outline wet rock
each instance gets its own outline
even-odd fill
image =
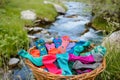
[[[25,27],[26,31],[27,29],[28,34],[34,34],[42,31],[43,30],[45,29],[38,27],[28,28],[30,27]]]
[[[47,18],[43,18],[43,19],[38,17],[34,22],[34,26],[38,26],[42,24],[43,25],[47,25],[53,22],[54,21],[51,21]]]
[[[83,35],[89,31],[89,29],[86,29],[80,34]]]
[[[36,13],[32,12],[34,11],[28,10],[24,10],[26,11],[22,11],[21,14],[21,18],[27,20],[35,20],[36,18]]]
[[[85,26],[90,27],[92,26],[92,22],[88,22],[90,23],[86,23]]]
[[[36,36],[28,35],[28,38],[33,39],[33,40],[37,38]]]
[[[40,32],[43,34],[47,34],[48,32],[48,30],[44,30]]]
[[[95,34],[102,35],[103,35],[103,31],[101,30],[99,30],[95,32]]]
[[[113,32],[110,36],[106,37],[102,44],[104,46],[110,45],[108,46],[110,47],[111,45],[112,50],[113,48],[119,50],[120,50],[120,29],[119,31]]]
[[[77,15],[73,15],[75,14],[67,16],[64,17],[71,18],[77,18],[79,16]]]

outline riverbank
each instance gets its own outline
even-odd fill
[[[53,22],[58,14],[56,10],[55,9],[52,4],[44,4],[44,0],[35,0],[37,1],[32,0],[26,1],[28,0],[4,0],[6,1],[0,0],[1,1],[0,4],[1,4],[0,7],[0,37],[0,66],[2,66],[2,67],[7,65],[7,61],[9,58],[10,57],[16,56],[16,52],[17,53],[19,49],[24,48],[24,49],[28,49],[29,45],[29,40],[27,36],[27,32],[24,30],[24,26],[27,25],[31,25],[32,27],[34,20],[27,20],[21,19],[21,15],[20,15],[22,11],[27,10],[28,10],[32,11],[36,13],[36,19],[41,20],[45,20],[45,19],[50,22]]]

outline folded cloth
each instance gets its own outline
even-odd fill
[[[61,69],[57,69],[59,68],[53,63],[56,61],[56,55],[46,55],[45,57],[44,55],[42,62],[43,60],[43,63],[48,70],[49,72],[57,74],[62,74],[62,70]]]
[[[40,51],[38,49],[34,49],[30,51],[30,54],[34,57],[40,57]]]
[[[35,47],[36,45],[37,49],[41,50],[40,51],[41,56],[46,55],[47,55],[47,51],[45,45],[45,41],[42,39],[37,40],[35,43]]]
[[[93,55],[85,56],[76,56],[73,54],[69,54],[69,61],[74,61],[78,60],[82,62],[82,63],[86,63],[86,64],[95,62]]]
[[[89,52],[87,52],[79,55],[83,56],[87,56],[93,54],[98,54],[99,53],[104,56],[106,52],[106,48],[102,46],[96,46],[94,49]]]
[[[54,48],[50,50],[49,49],[48,54],[60,54],[61,52],[59,49],[55,48]]]
[[[66,50],[67,52],[71,50],[71,48],[75,46],[75,42],[71,42],[73,43],[69,43],[69,45],[68,45]]]
[[[68,53],[62,53],[64,54],[59,54],[55,55],[57,56],[57,61],[59,66],[62,70],[62,74],[65,75],[72,75],[72,71],[71,73],[69,66],[68,65],[68,60],[69,58]]]
[[[77,52],[78,50],[81,52],[87,47],[90,46],[91,43],[89,41],[78,41],[78,42],[76,42],[75,46],[71,48],[71,50],[68,51],[68,53],[70,53],[73,54],[74,53],[74,51],[76,52],[75,50],[77,49]],[[74,55],[77,55],[81,53],[78,53]],[[80,46],[76,48],[76,46]],[[79,48],[81,49],[79,50]],[[81,47],[80,47],[81,46]]]
[[[69,54],[69,61],[74,61],[78,60],[82,62],[83,63],[87,64],[97,62],[101,62],[103,60],[103,56],[102,55],[98,53],[99,54],[95,54],[87,56],[76,56],[73,54]]]
[[[42,56],[38,57],[34,57],[31,55],[26,51],[22,49],[22,50],[19,51],[18,54],[19,55],[24,58],[26,58],[30,60],[34,65],[38,66],[42,66],[43,65],[42,61],[43,57]]]
[[[62,36],[62,44],[57,48],[62,52],[60,53],[65,53],[66,51],[66,49],[69,44],[70,40],[69,36]]]
[[[61,53],[59,49],[55,48],[55,47],[54,43],[50,44],[46,43],[45,45],[46,45],[48,52],[48,54],[56,54]]]
[[[54,38],[53,41],[55,45],[56,49],[57,48],[61,45],[62,41],[61,38]]]
[[[55,48],[55,44],[54,43],[48,44],[50,43],[46,43],[45,45],[48,51],[54,48]]]
[[[77,46],[74,47],[74,51],[73,54],[77,56],[83,51],[84,51],[84,47],[82,46],[77,45]]]
[[[74,61],[76,62],[74,63],[72,68],[75,69],[81,69],[85,68],[86,70],[86,68],[91,69],[95,69],[99,66],[100,66],[101,63],[97,63],[89,64],[84,64],[81,62],[77,60],[78,61]]]

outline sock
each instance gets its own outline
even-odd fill
[[[61,45],[62,41],[60,38],[54,38],[53,41],[55,45],[56,49],[57,48]]]
[[[34,57],[40,57],[40,51],[38,49],[34,49],[30,51],[30,54]]]
[[[77,70],[75,71],[79,74],[87,73],[92,71],[92,69],[87,69],[85,70]]]
[[[46,43],[48,44],[45,44],[47,48],[48,52],[48,54],[56,54],[61,53],[59,52],[61,51],[56,48],[55,47],[54,43],[50,44]]]
[[[57,68],[57,67],[54,63],[56,59],[56,55],[47,55],[43,57],[43,63],[48,70],[50,72],[56,74],[62,74],[62,70]]]
[[[71,48],[75,46],[75,42],[71,42],[73,43],[69,43],[69,45],[68,45],[66,50],[67,52],[71,50]]]
[[[61,46],[58,47],[58,49],[62,52],[60,53],[65,53],[66,51],[66,49],[70,41],[70,38],[67,36],[63,36],[62,38],[62,42]]]
[[[101,62],[103,59],[103,55],[99,53],[95,54],[92,54],[92,55],[94,58],[95,62]]]
[[[54,48],[50,50],[49,49],[48,54],[58,54],[62,52],[59,50],[60,49]]]
[[[45,45],[45,41],[42,39],[40,39],[36,41],[35,44],[36,46],[40,51],[41,56],[46,55],[47,55],[47,51]]]
[[[81,62],[86,64],[95,62],[93,55],[85,56],[76,56],[73,54],[69,54],[69,61],[76,61],[77,60],[81,61]]]
[[[85,68],[86,70],[86,68],[95,69],[99,66],[100,66],[101,63],[88,64],[83,64],[83,63],[79,61],[75,61],[75,63],[74,63],[72,68],[75,69],[81,69]]]
[[[82,53],[82,51],[85,47],[90,46],[91,43],[89,41],[79,41],[79,42],[76,42],[75,46],[71,48],[71,50],[68,51],[68,53],[73,54],[75,49],[74,49],[76,46],[81,46],[80,50],[81,50]],[[78,55],[78,54],[75,54],[75,55]],[[79,53],[80,54],[80,53]]]
[[[57,61],[59,66],[62,70],[62,74],[65,75],[72,75],[72,74],[69,68],[68,63],[68,57],[69,59],[68,53],[62,53],[64,54],[59,54],[55,55],[57,56]]]
[[[91,43],[88,41],[80,41],[76,43],[76,45],[83,46],[85,47],[90,46]]]
[[[84,47],[82,46],[76,46],[75,45],[73,54],[77,56],[84,50]]]
[[[102,46],[98,46],[96,47],[92,50],[89,52],[87,52],[79,55],[83,56],[87,56],[93,54],[98,54],[99,53],[104,56],[106,52],[106,48]]]
[[[50,43],[46,43],[45,45],[48,51],[51,49],[55,48],[55,44],[54,43],[48,44]]]
[[[22,56],[21,57],[29,59],[34,65],[38,66],[42,66],[43,65],[42,60],[43,57],[42,56],[38,57],[34,57],[28,53],[28,52],[24,50],[20,50],[18,53],[18,55]]]

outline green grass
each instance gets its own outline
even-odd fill
[[[118,49],[116,49],[115,45],[111,46],[111,44],[110,46],[108,42],[106,45],[107,50],[106,61],[106,67],[105,71],[100,74],[96,79],[97,80],[120,80],[120,50]]]
[[[48,18],[49,21],[54,21],[56,16],[58,15],[56,11],[53,6],[54,5],[48,4],[43,4],[43,0],[6,0],[4,1],[6,2],[2,2],[0,6],[0,66],[6,66],[6,63],[4,62],[8,62],[7,61],[10,57],[11,56],[15,56],[19,50],[23,48],[27,50],[29,45],[29,41],[27,36],[27,32],[24,30],[24,26],[27,24],[29,25],[33,25],[33,22],[28,20],[22,20],[20,17],[20,12],[24,10],[30,10],[34,11],[37,15],[38,18]],[[0,2],[3,1],[5,0],[1,0],[0,1]]]

